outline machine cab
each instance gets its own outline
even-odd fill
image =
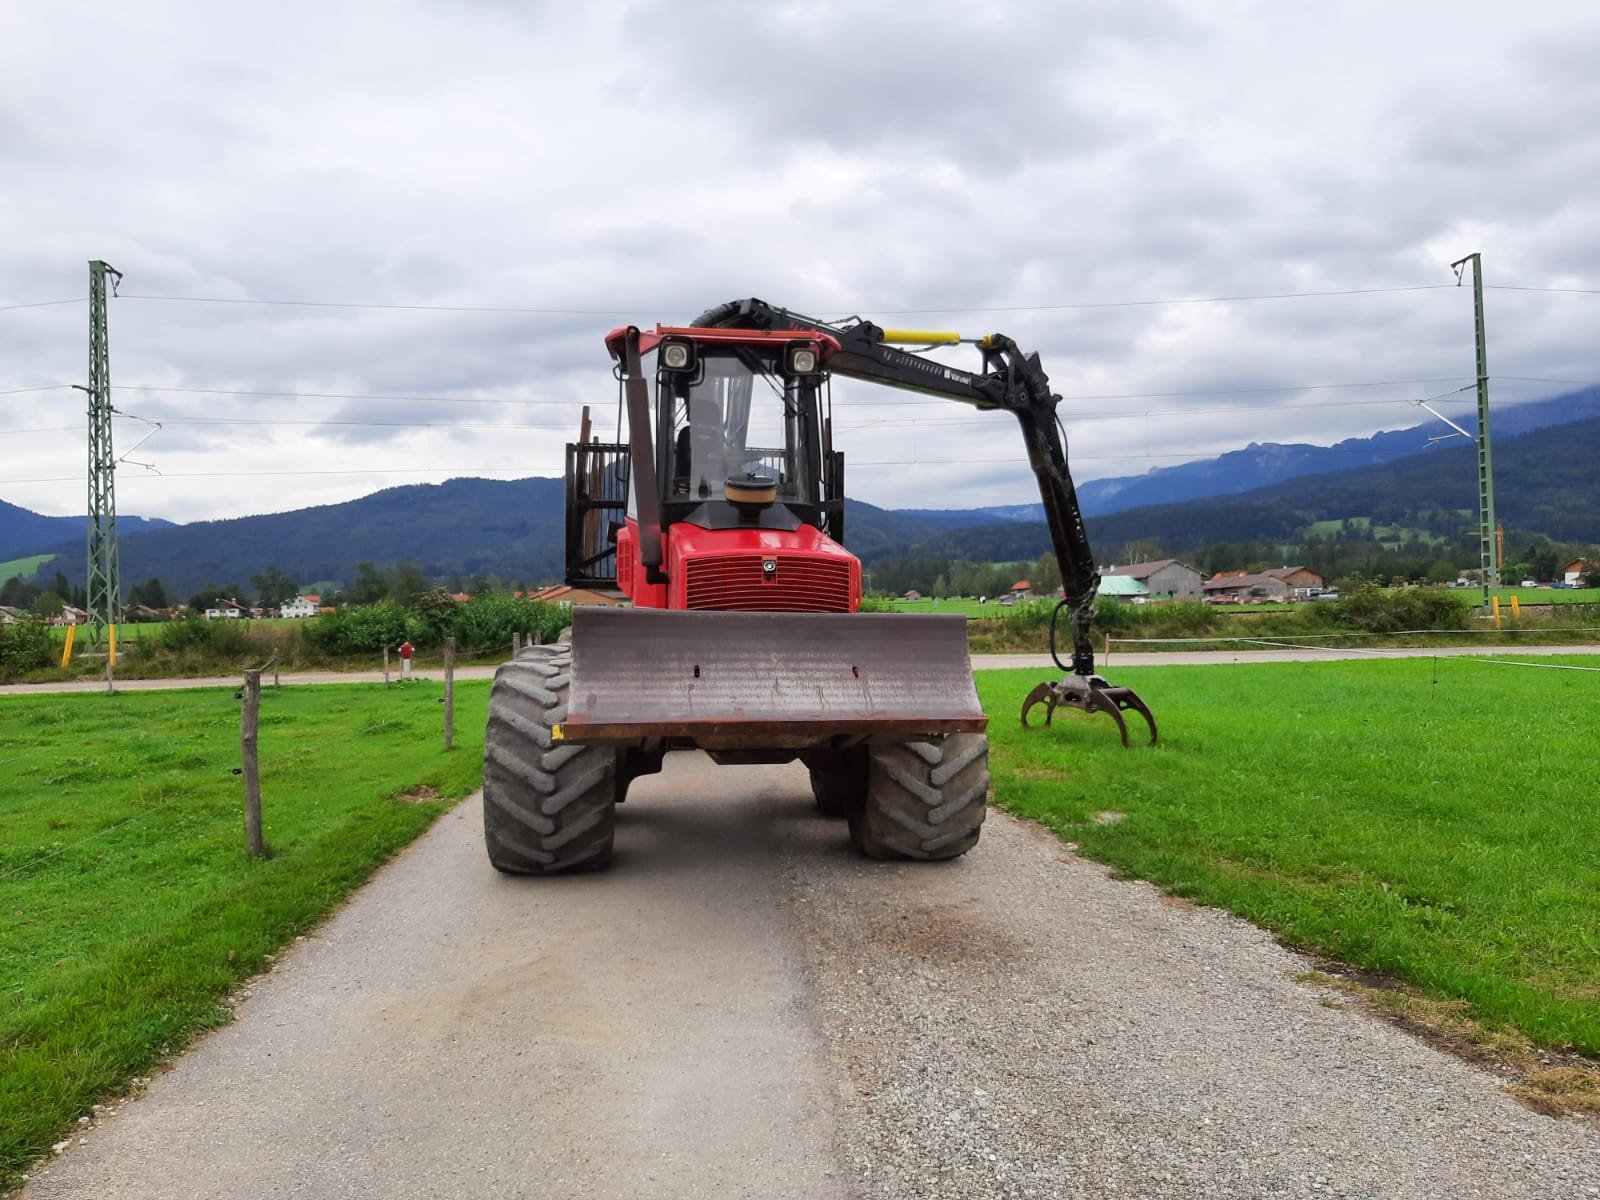
[[[568,583],[618,586],[642,606],[810,609],[828,611],[853,609],[859,597],[859,564],[839,547],[843,522],[842,456],[831,451],[826,354],[834,348],[826,337],[687,327],[639,332],[636,375],[629,372],[628,329],[615,330],[606,340],[618,364],[619,406],[629,428],[625,444],[586,443],[568,447]],[[747,558],[761,587],[690,588],[694,577],[707,578],[714,560],[742,578]],[[801,559],[837,559],[825,573],[837,582],[814,596],[777,586],[780,573],[797,584],[817,573]],[[664,548],[658,569],[640,578],[641,544],[657,522]],[[642,406],[628,390],[646,387],[645,430],[634,427]],[[654,470],[630,469],[644,454]]]

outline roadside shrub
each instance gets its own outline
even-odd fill
[[[1464,628],[1469,617],[1471,602],[1457,590],[1440,588],[1413,588],[1389,592],[1366,580],[1350,580],[1343,586],[1340,600],[1328,606],[1332,620],[1343,627],[1381,634],[1413,630],[1452,630]]]
[[[545,643],[553,640],[570,620],[568,607],[514,597],[505,593],[484,593],[456,607],[452,629],[459,647],[466,649],[485,649],[510,645],[513,633],[538,634]]]
[[[249,650],[249,636],[242,620],[208,620],[197,614],[192,614],[181,620],[167,623],[155,638],[130,640],[129,646],[142,646],[148,643],[150,648],[179,652],[197,651],[222,657],[242,655]]]
[[[406,620],[406,637],[416,645],[442,645],[445,638],[453,633],[458,606],[449,593],[440,587],[419,594],[407,605]]]
[[[1173,603],[1134,605],[1106,597],[1097,599],[1095,614],[1095,628],[1105,634],[1128,636],[1163,637],[1201,637],[1218,632],[1218,615],[1201,603]]]
[[[56,654],[56,649],[48,626],[44,622],[24,620],[9,624],[0,624],[0,672],[11,673],[36,669],[50,665]]]
[[[303,637],[310,648],[330,656],[379,653],[386,647],[397,647],[407,639],[407,611],[398,605],[384,603],[321,614],[303,630]]]

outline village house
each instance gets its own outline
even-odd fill
[[[1148,603],[1150,598],[1148,586],[1142,581],[1126,575],[1108,575],[1102,576],[1097,595],[1115,599],[1127,603],[1139,604]]]
[[[1295,599],[1308,599],[1322,591],[1326,585],[1325,577],[1321,574],[1303,566],[1295,566],[1271,570],[1263,573],[1285,581]]]
[[[1257,573],[1237,572],[1218,573],[1203,585],[1205,600],[1214,603],[1230,603],[1254,601],[1281,601],[1311,599],[1323,590],[1325,579],[1321,574],[1303,567],[1285,567]]]
[[[320,609],[321,601],[320,595],[307,594],[297,596],[293,599],[285,602],[279,606],[279,616],[286,618],[309,618],[317,615]]]
[[[528,594],[528,598],[537,601],[551,603],[563,603],[571,605],[591,605],[616,606],[626,601],[626,596],[619,592],[614,594],[587,588],[577,588],[563,584],[545,587]]]
[[[1177,600],[1201,600],[1204,575],[1197,569],[1175,559],[1168,558],[1149,562],[1110,567],[1101,572],[1102,580],[1115,577],[1134,579],[1144,585],[1150,597]]]
[[[0,624],[11,624],[23,619],[27,615],[24,610],[12,606],[0,605]]]
[[[248,616],[248,610],[236,600],[228,599],[218,599],[213,606],[206,609],[204,615],[206,620],[221,619],[238,619]]]
[[[1576,587],[1581,585],[1581,578],[1585,571],[1585,559],[1575,559],[1564,566],[1563,571],[1563,582],[1570,587]]]

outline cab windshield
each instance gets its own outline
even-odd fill
[[[721,500],[725,482],[736,475],[753,474],[770,478],[777,484],[779,502],[814,504],[818,501],[817,421],[814,385],[788,378],[776,370],[772,360],[747,347],[725,347],[702,353],[700,371],[691,381],[662,372],[659,395],[662,404],[671,403],[669,501]]]

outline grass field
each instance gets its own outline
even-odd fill
[[[1108,719],[1058,712],[1055,729],[1021,732],[1014,716],[1038,671],[982,672],[978,688],[990,714],[995,791],[1006,808],[1045,823],[1090,856],[1194,900],[1232,910],[1278,933],[1288,944],[1408,982],[1508,1034],[1600,1056],[1600,809],[1592,801],[1600,675],[1499,665],[1469,658],[1116,670],[1115,680],[1139,687],[1163,725],[1160,747],[1123,750]],[[0,699],[0,1021],[0,1188],[85,1112],[228,1015],[223,999],[285,943],[329,911],[479,778],[487,683],[459,686],[456,752],[440,750],[438,685],[301,687],[263,693],[261,746],[266,834],[274,856],[258,863],[242,855],[237,705],[232,688]]]
[[[119,643],[158,637],[171,622],[158,622],[125,622],[117,626]],[[254,630],[279,629],[306,625],[305,619],[287,618],[261,618],[234,622],[243,628]],[[57,627],[51,631],[58,643],[65,638],[65,627]]]
[[[1521,605],[1540,605],[1589,604],[1600,603],[1600,588],[1515,588],[1503,587],[1491,590],[1491,595],[1497,596],[1503,606],[1507,606],[1514,595]],[[1462,590],[1481,604],[1482,588]]]
[[[58,556],[51,554],[46,554],[4,561],[0,561],[0,584],[16,577],[31,580],[39,567],[52,561]]]
[[[941,599],[924,598],[916,600],[897,599],[881,602],[887,611],[915,613],[957,613],[970,617],[1000,617],[1016,611],[1016,605],[1001,605],[997,599],[991,597],[986,604],[980,605],[975,597]]]
[[[239,763],[239,704],[232,688],[0,699],[0,1042],[0,1191],[86,1111],[203,1030],[227,1021],[224,998],[287,941],[316,922],[434,819],[450,799],[478,786],[488,684],[458,685],[456,749],[443,753],[438,683],[397,687],[323,686],[263,691],[259,739],[265,835],[273,856],[256,862],[243,854],[241,782],[231,771]]]
[[[1006,808],[1049,825],[1093,857],[1194,900],[1230,909],[1278,933],[1286,943],[1403,980],[1446,999],[1463,1001],[1488,1027],[1513,1027],[1542,1044],[1600,1056],[1600,807],[1594,804],[1594,726],[1600,711],[1600,674],[1491,665],[1469,658],[1393,662],[1118,669],[1115,681],[1138,687],[1162,724],[1161,746],[1124,751],[1107,718],[1060,712],[1053,731],[1022,732],[1012,717],[1037,673],[1011,670],[980,675],[980,693],[992,715],[994,789]]]

